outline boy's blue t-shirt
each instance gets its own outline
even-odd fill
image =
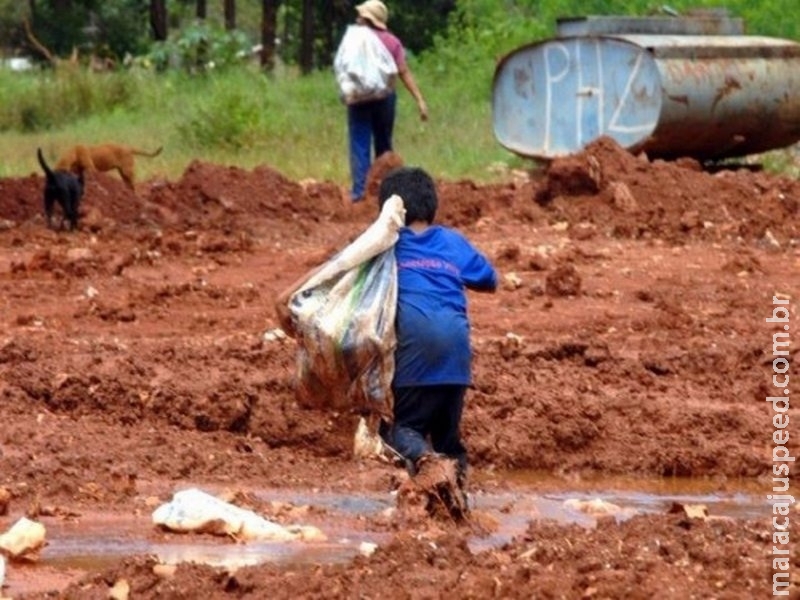
[[[470,335],[465,288],[492,290],[496,288],[497,276],[493,266],[461,233],[443,226],[434,225],[419,233],[405,227],[401,229],[395,249],[398,270],[397,343],[394,385],[400,387],[446,384],[467,385],[471,384],[471,358]]]

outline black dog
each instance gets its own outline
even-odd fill
[[[45,173],[46,179],[44,191],[44,209],[47,220],[48,226],[52,228],[52,220],[54,207],[56,202],[60,205],[62,213],[61,228],[63,228],[64,220],[69,222],[70,230],[76,229],[78,225],[79,211],[79,206],[84,190],[83,174],[77,176],[67,171],[53,171],[45,161],[40,148],[36,152],[40,164]]]

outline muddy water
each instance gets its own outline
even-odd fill
[[[600,499],[619,508],[613,518],[623,520],[637,514],[666,512],[675,504],[702,504],[708,508],[709,515],[739,519],[759,518],[768,514],[770,509],[765,496],[765,491],[752,481],[728,483],[700,480],[672,479],[606,478],[569,481],[546,474],[531,472],[515,472],[501,476],[516,489],[512,492],[475,495],[475,508],[488,512],[499,521],[499,530],[487,538],[472,540],[471,547],[478,552],[508,542],[515,536],[524,532],[529,521],[535,519],[550,520],[566,524],[573,523],[589,527],[596,525],[596,518],[572,507],[571,500],[588,501]]]
[[[355,495],[277,490],[262,490],[254,493],[261,499],[324,508],[325,521],[317,526],[327,534],[328,541],[320,543],[304,543],[252,542],[236,544],[223,539],[189,534],[164,537],[154,529],[149,513],[138,516],[94,515],[91,522],[85,519],[75,521],[47,520],[47,545],[36,568],[68,572],[102,569],[124,556],[147,554],[157,556],[163,563],[198,562],[231,568],[268,562],[290,565],[343,562],[355,557],[363,541],[380,545],[391,534],[358,530],[351,525],[359,515],[376,515],[395,505],[393,495]],[[620,507],[614,518],[625,519],[635,514],[665,512],[673,503],[706,504],[711,515],[741,519],[765,516],[769,509],[764,494],[751,485],[720,492],[718,484],[674,480],[649,482],[640,480],[618,481],[607,480],[572,482],[568,489],[563,481],[531,474],[516,474],[509,476],[512,491],[492,492],[477,492],[471,496],[473,510],[488,513],[498,524],[497,531],[487,537],[472,539],[472,551],[481,551],[504,544],[523,532],[531,519],[547,519],[566,524],[575,523],[589,527],[595,524],[594,518],[572,507],[567,501],[600,499]],[[16,594],[35,591],[34,578],[15,576],[13,565],[6,582],[6,593]]]

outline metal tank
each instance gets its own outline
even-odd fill
[[[502,146],[522,156],[549,159],[574,153],[604,134],[632,151],[644,151],[651,157],[673,158],[688,156],[707,161],[751,154],[788,146],[800,140],[800,44],[791,40],[743,35],[742,21],[715,14],[702,17],[650,17],[646,18],[584,17],[559,20],[557,37],[515,49],[498,63],[493,80],[492,118],[495,136]]]

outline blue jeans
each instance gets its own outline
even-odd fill
[[[372,162],[372,147],[374,142],[374,156],[377,157],[386,152],[392,150],[392,139],[397,98],[395,91],[386,98],[347,106],[350,169],[352,182],[351,199],[355,201],[363,199],[365,192],[366,179]]]
[[[393,387],[394,403],[394,421],[387,441],[393,448],[413,465],[422,455],[433,451],[457,460],[460,471],[465,471],[467,464],[467,452],[460,438],[460,425],[467,386],[455,385],[433,385],[412,387]]]

